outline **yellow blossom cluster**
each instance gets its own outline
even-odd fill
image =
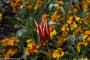
[[[27,47],[25,49],[25,53],[26,55],[38,53],[38,51],[39,45],[38,47],[32,39],[30,39],[26,41],[27,45]]]
[[[83,34],[83,42],[79,42],[77,45],[77,51],[80,52],[81,48],[81,46],[85,46],[86,47],[90,42],[90,36],[89,38],[90,34],[90,31],[85,31]]]
[[[11,48],[6,51],[4,51],[3,55],[4,53],[4,58],[7,59],[8,59],[14,55],[16,52],[17,54],[18,49],[16,48]]]
[[[12,38],[7,38],[2,40],[1,43],[5,46],[18,46],[19,41],[14,37],[10,37]]]
[[[5,47],[3,51],[4,52],[1,52],[4,58],[7,59],[11,57],[15,54],[16,54],[18,50],[19,49],[15,47],[18,47],[19,41],[15,38],[17,37],[9,37],[11,38],[6,38],[1,41],[1,44]],[[11,46],[11,47],[10,48],[10,46]],[[16,48],[13,48],[14,47]]]
[[[59,59],[59,58],[64,56],[65,53],[64,52],[61,48],[57,48],[59,49],[54,50],[52,56],[53,54],[53,58]]]

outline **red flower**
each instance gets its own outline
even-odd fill
[[[48,41],[50,35],[49,34],[49,27],[47,21],[41,23],[41,24],[36,22],[37,21],[33,21],[35,22],[35,26],[36,26],[37,32],[40,38],[40,42],[43,43]]]

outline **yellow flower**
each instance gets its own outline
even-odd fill
[[[86,57],[81,57],[80,60],[90,60]]]
[[[60,48],[58,49],[53,51],[53,58],[58,58],[63,57],[64,53],[65,54],[63,50]]]
[[[88,4],[90,4],[90,0],[86,0]]]
[[[57,15],[58,14],[58,10],[54,10],[56,11],[52,14]]]
[[[56,26],[54,25],[50,25],[52,26],[49,26],[50,33],[50,37],[51,39],[57,34],[56,30]]]
[[[60,18],[61,17],[57,14],[53,14],[51,17],[51,20],[54,22],[58,22]]]
[[[79,21],[80,19],[80,17],[76,16],[70,16],[67,21],[67,23],[71,25],[73,22],[74,21]]]
[[[80,60],[84,60],[83,56],[82,58],[81,56]]]
[[[63,37],[58,38],[58,41],[57,42],[59,46],[62,46],[65,42],[67,38],[62,36]]]
[[[25,41],[27,42],[27,47],[33,48],[34,45],[35,47],[35,42],[34,41],[30,39],[30,40]]]
[[[74,59],[73,57],[73,60],[77,60],[76,56]]]
[[[61,9],[61,8],[63,5],[63,1],[59,0],[57,2],[57,9]]]
[[[88,40],[86,41],[90,42],[90,37],[86,39]]]
[[[67,38],[68,34],[67,30],[66,32],[65,30],[62,35],[62,37]]]
[[[41,9],[41,8],[43,5],[43,0],[37,0],[35,5],[34,10],[36,10]]]
[[[50,37],[52,38],[57,34],[56,30],[52,30],[54,31],[50,32]]]
[[[75,29],[76,27],[77,29],[77,25],[74,21],[73,24],[71,26],[71,30]]]
[[[0,42],[5,46],[9,45],[7,43],[9,39],[5,39]]]
[[[90,31],[88,30],[83,33],[89,35],[90,35]]]
[[[81,46],[85,46],[85,48],[88,44],[88,42],[84,41],[82,42],[80,42],[78,43],[76,48],[77,48],[78,53],[80,53],[81,47]]]
[[[80,53],[81,47],[81,43],[78,43],[76,48],[77,48],[78,53]]]
[[[80,17],[76,16],[75,17],[76,21],[79,21],[80,19]]]
[[[30,53],[33,54],[38,52],[38,50],[37,46],[33,40],[31,39],[30,39],[26,41],[27,43],[27,47],[25,49],[25,53],[28,53],[27,55],[31,54]]]
[[[85,41],[90,42],[90,36],[89,38],[90,34],[90,31],[85,31],[83,35],[83,41]]]
[[[85,34],[84,36],[83,34],[83,40],[84,40],[89,36]]]
[[[73,19],[73,16],[70,16],[67,21],[68,24],[72,24],[73,20],[72,22]]]
[[[83,31],[79,28],[76,28],[76,30],[74,30],[73,35],[76,36],[81,32]]]
[[[7,45],[12,46],[17,46],[19,41],[14,37],[10,37],[12,38],[7,38],[3,40],[2,39],[2,44],[6,46],[9,46]]]
[[[11,49],[9,49],[4,55],[5,58],[9,58],[14,55],[17,51],[17,49],[13,48]]]
[[[53,58],[59,58],[60,56],[59,52],[57,51],[59,50],[55,50],[53,54]]]
[[[13,46],[14,44],[14,40],[10,40],[6,43],[9,45]]]
[[[27,1],[26,1],[24,5],[25,8],[30,9],[32,8],[33,4],[31,2]]]
[[[81,57],[80,60],[90,60],[86,57]],[[73,60],[77,60],[79,59],[75,57]]]
[[[85,60],[89,60],[86,56],[84,59]]]
[[[90,60],[86,57],[81,57],[80,60]],[[78,58],[74,58],[73,60],[78,60]]]
[[[53,25],[49,26],[50,33],[51,32],[56,29],[56,26],[54,25]]]
[[[84,41],[83,40],[82,45],[86,47],[88,44],[88,42]]]
[[[63,31],[69,31],[68,24],[64,24],[61,29]]]

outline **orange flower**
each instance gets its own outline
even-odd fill
[[[88,30],[89,31],[85,31],[84,34],[90,35],[90,31]]]
[[[54,22],[58,22],[60,18],[61,17],[57,14],[55,14],[51,16],[51,20]]]
[[[43,14],[42,17],[42,22],[44,22],[48,20],[48,15],[47,14]]]
[[[12,46],[17,46],[19,41],[14,37],[10,37],[12,38],[7,38],[2,40],[2,44],[6,46],[9,46],[7,45]]]
[[[51,32],[56,29],[56,26],[54,25],[53,25],[49,26],[50,33]]]
[[[12,12],[16,12],[16,11],[20,5],[20,0],[12,0],[11,3],[11,5],[14,11]]]
[[[33,4],[31,2],[27,1],[26,1],[24,5],[25,8],[30,9],[32,8]]]
[[[7,58],[5,59],[9,58],[14,55],[17,51],[17,49],[13,48],[9,49],[4,55],[4,58]]]
[[[57,9],[60,9],[63,5],[63,1],[59,0],[57,2]]]
[[[73,21],[73,18],[75,17],[71,16],[70,16],[67,21],[67,23],[71,25]]]

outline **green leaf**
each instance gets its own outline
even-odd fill
[[[69,35],[67,39],[67,43],[70,47],[71,46],[75,45],[75,40],[76,40],[74,36],[73,35]]]

